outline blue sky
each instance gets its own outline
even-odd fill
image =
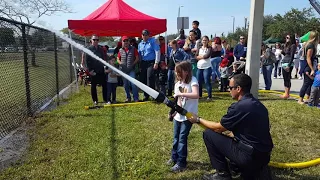
[[[232,24],[233,18],[230,16],[235,16],[235,27],[240,26],[244,26],[244,18],[250,16],[250,4],[251,0],[183,0],[123,0],[128,4],[134,8],[146,14],[159,18],[167,18],[167,24],[168,34],[177,32],[176,28],[176,20],[178,13],[178,6],[185,6],[181,8],[181,16],[187,16],[190,20],[190,24],[193,20],[197,20],[201,23],[199,27],[201,30],[203,35],[208,35],[215,34],[219,35],[223,32],[226,34],[232,31]],[[66,0],[66,1],[75,13],[69,14],[59,14],[48,17],[44,17],[40,19],[49,23],[54,29],[59,30],[67,26],[67,19],[82,19],[88,15],[106,2],[108,0]],[[311,7],[308,0],[265,0],[265,9],[264,14],[277,14],[275,13],[283,14],[293,8],[307,8]]]

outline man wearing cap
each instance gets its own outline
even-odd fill
[[[142,33],[142,40],[139,44],[138,47],[138,51],[140,56],[141,62],[141,79],[142,83],[143,83],[154,89],[155,87],[155,75],[154,71],[158,69],[158,65],[160,61],[160,47],[159,45],[153,37],[150,37],[150,34],[148,30],[143,30]],[[146,93],[144,93],[144,99],[142,100],[146,101],[149,99],[149,95]]]
[[[86,55],[86,59],[87,67],[90,73],[91,77],[91,94],[94,105],[98,104],[97,90],[96,87],[98,83],[102,86],[102,90],[104,102],[107,102],[107,97],[106,76],[104,70],[104,64],[92,57],[88,55]],[[104,50],[98,44],[99,40],[99,36],[93,35],[91,39],[91,45],[87,48],[90,50],[96,55],[102,59],[105,60]]]
[[[139,61],[139,55],[137,50],[134,46],[130,46],[129,42],[129,38],[126,36],[124,36],[120,39],[122,39],[122,48],[119,49],[118,57],[117,60],[120,66],[120,69],[131,77],[136,78],[135,70],[135,66]],[[123,77],[124,86],[127,98],[125,102],[131,102],[130,87],[131,86],[132,88],[133,98],[135,102],[139,102],[138,90],[136,86],[137,85],[135,85],[124,78]]]

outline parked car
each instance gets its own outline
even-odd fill
[[[108,53],[107,51],[107,55],[112,56],[113,56],[115,48],[109,48]]]

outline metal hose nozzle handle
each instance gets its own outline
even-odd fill
[[[180,114],[188,117],[188,118],[192,117],[192,114],[191,113],[187,113],[189,112],[183,108],[167,98],[164,94],[160,92],[156,99],[154,99],[158,102],[161,102],[165,104],[172,109],[173,112],[176,111]]]

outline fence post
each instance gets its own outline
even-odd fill
[[[23,48],[24,66],[25,84],[26,91],[26,95],[27,111],[27,115],[31,117],[33,113],[32,114],[31,101],[30,83],[30,82],[28,66],[28,52],[26,34],[26,29],[25,25],[21,25],[22,27],[22,40]]]
[[[72,79],[73,75],[72,68],[73,70],[72,65],[72,54],[71,50],[72,52],[71,46],[69,43],[69,55],[70,61],[69,59],[70,64],[69,69],[70,67],[70,85],[73,81],[73,77]]]
[[[59,105],[59,74],[58,70],[59,72],[58,65],[58,56],[57,51],[58,53],[57,46],[57,40],[56,35],[57,34],[53,33],[54,39],[54,48],[55,64],[55,68],[56,84],[56,89],[57,101],[57,105]]]

